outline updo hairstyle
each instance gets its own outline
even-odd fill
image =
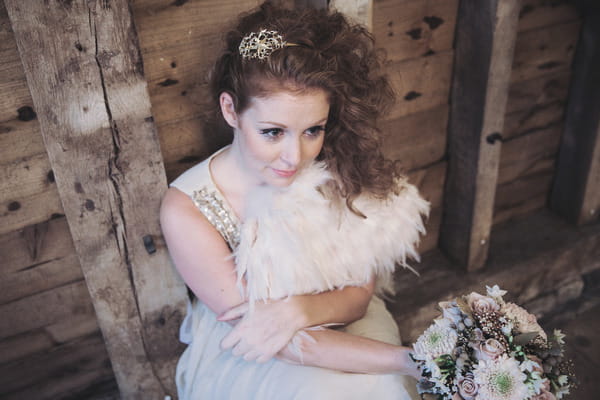
[[[378,119],[393,104],[395,96],[388,79],[382,69],[383,53],[375,49],[372,35],[362,26],[350,23],[341,13],[324,9],[312,9],[292,10],[281,8],[267,1],[254,11],[240,16],[236,28],[226,34],[226,47],[219,57],[209,77],[213,126],[231,130],[223,119],[219,107],[220,93],[227,92],[232,98],[236,112],[241,115],[249,105],[252,97],[264,97],[278,91],[302,92],[317,88],[325,91],[330,102],[330,112],[325,132],[323,148],[317,159],[325,162],[332,173],[338,178],[341,194],[346,197],[348,206],[352,209],[352,200],[364,190],[378,197],[386,197],[394,188],[394,179],[398,173],[395,164],[383,157],[381,150],[381,134],[376,124]],[[258,32],[263,29],[277,31],[286,42],[296,44],[274,51],[266,60],[243,59],[238,48],[243,38],[252,32]]]

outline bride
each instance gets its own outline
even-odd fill
[[[267,3],[240,18],[236,28],[227,34],[225,47],[209,76],[216,124],[233,131],[233,142],[183,174],[171,184],[161,206],[161,224],[173,262],[194,295],[179,335],[188,346],[179,361],[176,375],[179,399],[417,399],[414,377],[421,376],[409,355],[410,349],[401,345],[398,328],[380,297],[392,287],[391,277],[395,264],[406,265],[407,257],[416,257],[414,246],[423,230],[421,215],[428,212],[428,204],[382,155],[376,121],[394,97],[367,30],[349,23],[341,14],[324,10],[289,11]]]

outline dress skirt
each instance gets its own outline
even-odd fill
[[[229,324],[217,320],[215,313],[199,301],[195,301],[188,306],[188,313],[181,327],[180,339],[189,345],[178,362],[176,375],[179,399],[188,400],[214,399],[219,400],[234,399],[271,400],[330,400],[334,399],[357,400],[414,400],[419,398],[416,392],[416,381],[410,377],[394,374],[367,374],[347,373],[316,367],[297,365],[274,359],[266,363],[249,362],[232,355],[230,350],[223,351],[220,347],[220,342],[231,329]],[[374,295],[363,318],[340,329],[350,333],[394,344],[401,344],[396,323],[380,298]]]

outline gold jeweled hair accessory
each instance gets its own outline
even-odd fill
[[[298,46],[297,44],[285,42],[278,32],[274,30],[261,29],[259,32],[252,32],[244,37],[240,43],[239,48],[239,52],[243,59],[256,59],[263,60],[269,57],[275,50],[291,46]]]

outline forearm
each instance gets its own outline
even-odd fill
[[[321,325],[329,323],[341,323],[346,324],[357,320],[363,317],[366,311],[372,296],[374,284],[372,281],[366,285],[354,287],[349,286],[342,289],[329,291],[316,294],[293,296],[288,300],[297,311],[298,316],[300,319],[299,326],[306,327]]]
[[[410,347],[398,346],[343,332],[329,329],[322,330],[306,332],[314,340],[300,339],[298,349],[302,354],[296,354],[288,348],[284,349],[278,356],[284,361],[348,372],[363,373],[395,373],[413,376],[420,376],[415,364],[409,357]]]

